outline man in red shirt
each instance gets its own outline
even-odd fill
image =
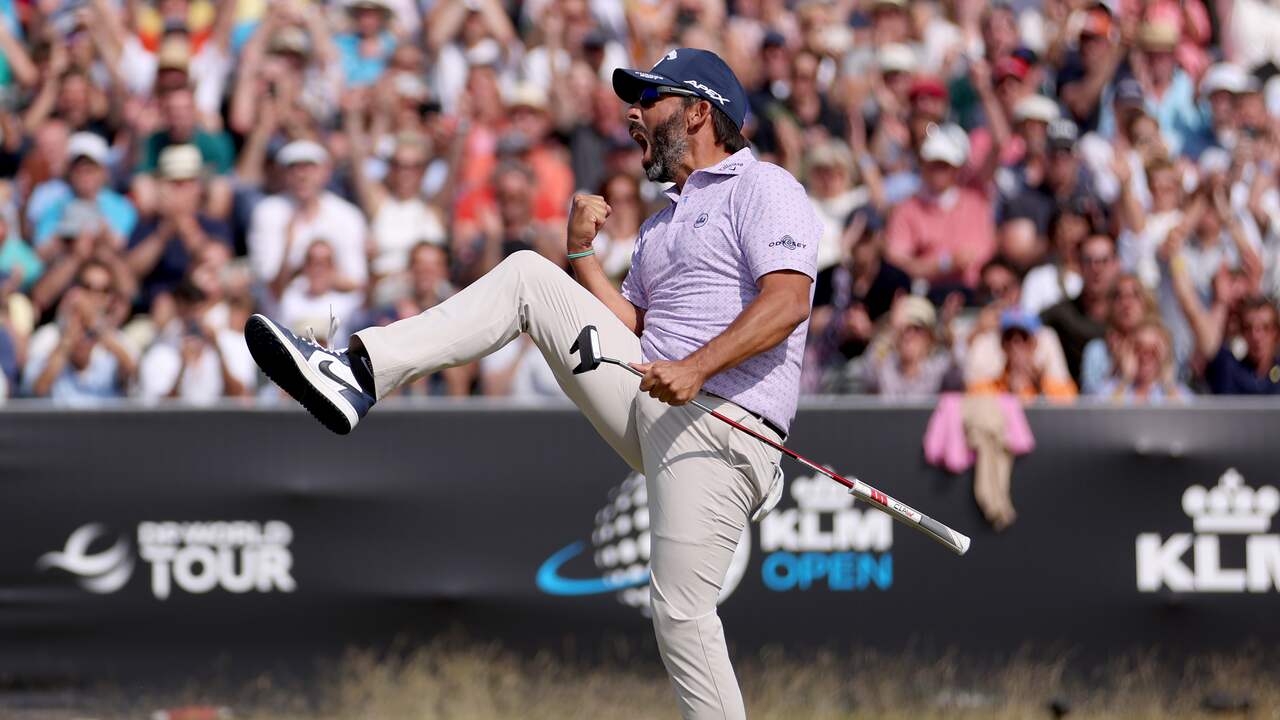
[[[903,269],[914,279],[923,279],[930,283],[933,291],[976,287],[982,266],[994,255],[996,249],[992,202],[984,191],[960,184],[959,175],[968,158],[968,139],[958,126],[944,126],[932,130],[920,148],[921,188],[915,195],[896,208],[890,218],[887,231],[887,258],[893,264]]]

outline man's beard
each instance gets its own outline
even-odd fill
[[[646,177],[652,182],[674,182],[679,168],[687,149],[686,127],[683,113],[677,112],[654,128],[649,137],[650,143],[650,160],[644,166]]]

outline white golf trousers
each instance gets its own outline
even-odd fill
[[[526,331],[551,366],[561,387],[625,463],[646,475],[651,525],[651,605],[660,654],[673,682],[683,718],[744,719],[744,704],[728,654],[723,628],[716,611],[717,597],[751,511],[763,500],[781,453],[690,406],[670,407],[638,391],[638,377],[609,366],[577,376],[571,373],[578,360],[568,350],[586,324],[597,326],[604,353],[627,362],[640,361],[640,341],[606,306],[555,265],[530,250],[511,255],[490,272],[442,304],[409,319],[356,333],[371,359],[379,399],[400,385],[444,368],[466,363],[493,352]],[[779,439],[776,433],[736,404],[702,393],[699,400],[769,438]]]

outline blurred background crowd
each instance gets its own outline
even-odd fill
[[[642,219],[668,201],[645,177],[609,79],[616,66],[649,67],[673,46],[712,48],[729,62],[751,95],[746,133],[758,157],[783,165],[805,185],[825,225],[803,383],[806,393],[860,393],[915,399],[953,390],[1068,401],[1085,395],[1132,403],[1189,402],[1197,393],[1256,394],[1279,391],[1280,289],[1280,3],[1273,0],[1013,0],[109,0],[0,0],[0,396],[48,398],[73,405],[117,397],[178,398],[191,402],[269,395],[240,334],[247,315],[258,310],[340,347],[355,329],[416,314],[446,299],[517,249],[532,249],[564,266],[566,209],[574,192],[601,193],[614,210],[595,246],[609,274],[621,281]],[[557,395],[556,381],[526,337],[474,365],[454,368],[404,389],[411,395]]]

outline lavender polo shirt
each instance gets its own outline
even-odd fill
[[[633,254],[632,267],[621,288],[624,297],[645,312],[641,344],[643,361],[684,359],[724,331],[759,294],[758,278],[773,271],[794,270],[814,278],[821,223],[802,186],[784,168],[757,160],[746,148],[715,165],[692,173],[679,193],[673,188],[666,193],[673,203],[646,220],[640,229]],[[779,345],[709,379],[703,388],[762,416],[786,431],[796,411],[807,320]]]

